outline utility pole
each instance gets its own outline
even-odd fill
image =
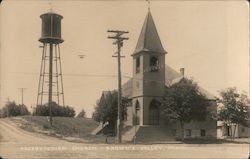
[[[107,31],[107,32],[115,34],[112,36],[108,36],[108,38],[116,40],[112,43],[115,45],[117,45],[117,51],[118,52],[114,53],[118,55],[114,55],[111,57],[117,57],[118,61],[118,109],[117,126],[117,135],[118,143],[121,143],[122,141],[122,125],[123,127],[122,118],[122,100],[121,83],[121,63],[120,59],[125,56],[121,56],[121,48],[123,45],[123,40],[127,40],[130,38],[126,37],[122,37],[123,33],[124,34],[130,33],[128,31],[110,30]]]
[[[18,88],[21,92],[21,101],[23,107],[24,104],[24,90],[27,88]]]

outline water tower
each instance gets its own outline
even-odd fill
[[[48,103],[49,109],[50,119],[50,123],[52,126],[52,103],[55,102],[59,105],[64,106],[64,96],[63,85],[62,68],[60,52],[60,44],[64,41],[61,37],[61,21],[63,17],[61,15],[51,12],[47,12],[49,13],[42,14],[40,17],[42,21],[42,30],[41,37],[39,40],[42,44],[42,56],[40,72],[38,91],[37,101],[37,105],[42,105]]]

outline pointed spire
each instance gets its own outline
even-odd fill
[[[50,8],[49,12],[52,13],[53,13],[53,6],[52,2],[49,2],[49,8]]]
[[[148,11],[150,11],[150,0],[146,0],[148,3]]]
[[[139,38],[137,43],[136,48],[133,54],[136,54],[143,51],[150,52],[162,53],[166,53],[166,52],[163,47],[160,40],[156,27],[151,14],[150,10],[149,10],[144,22]]]

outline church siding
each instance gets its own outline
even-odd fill
[[[144,96],[162,96],[164,92],[165,84],[165,54],[161,55],[157,54],[157,55],[159,59],[159,70],[154,72],[151,71],[151,68],[149,63],[150,61],[150,57],[155,55],[152,53],[148,53],[143,56],[144,60],[144,75],[143,77],[144,81],[144,85],[143,92]],[[161,67],[162,66],[164,67]]]
[[[132,119],[133,111],[132,113],[133,109],[132,105],[130,106],[128,106],[127,109],[127,117],[125,122],[127,126],[132,126],[133,124],[133,120]]]
[[[132,87],[132,91],[133,97],[142,96],[143,94],[144,83],[143,82],[143,57],[139,55],[137,55],[133,57],[133,72]],[[141,71],[137,72],[136,71],[136,60],[139,56],[140,60],[140,64],[139,69]]]
[[[204,121],[193,121],[184,124],[184,133],[186,138],[192,137],[190,138],[197,137],[201,137],[201,130],[205,130],[205,136],[203,137],[217,137],[217,121],[215,120],[208,120]],[[181,135],[181,128],[179,123],[176,124],[177,136],[180,137]],[[187,136],[186,131],[187,130],[191,130],[191,136]]]

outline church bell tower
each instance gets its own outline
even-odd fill
[[[165,54],[167,53],[164,49],[162,45],[152,16],[150,10],[149,10],[146,17],[134,52],[132,55],[133,59],[133,79],[132,86],[133,90],[132,97],[132,103],[134,111],[134,125],[160,125],[160,110],[159,99],[163,96],[165,87]]]

